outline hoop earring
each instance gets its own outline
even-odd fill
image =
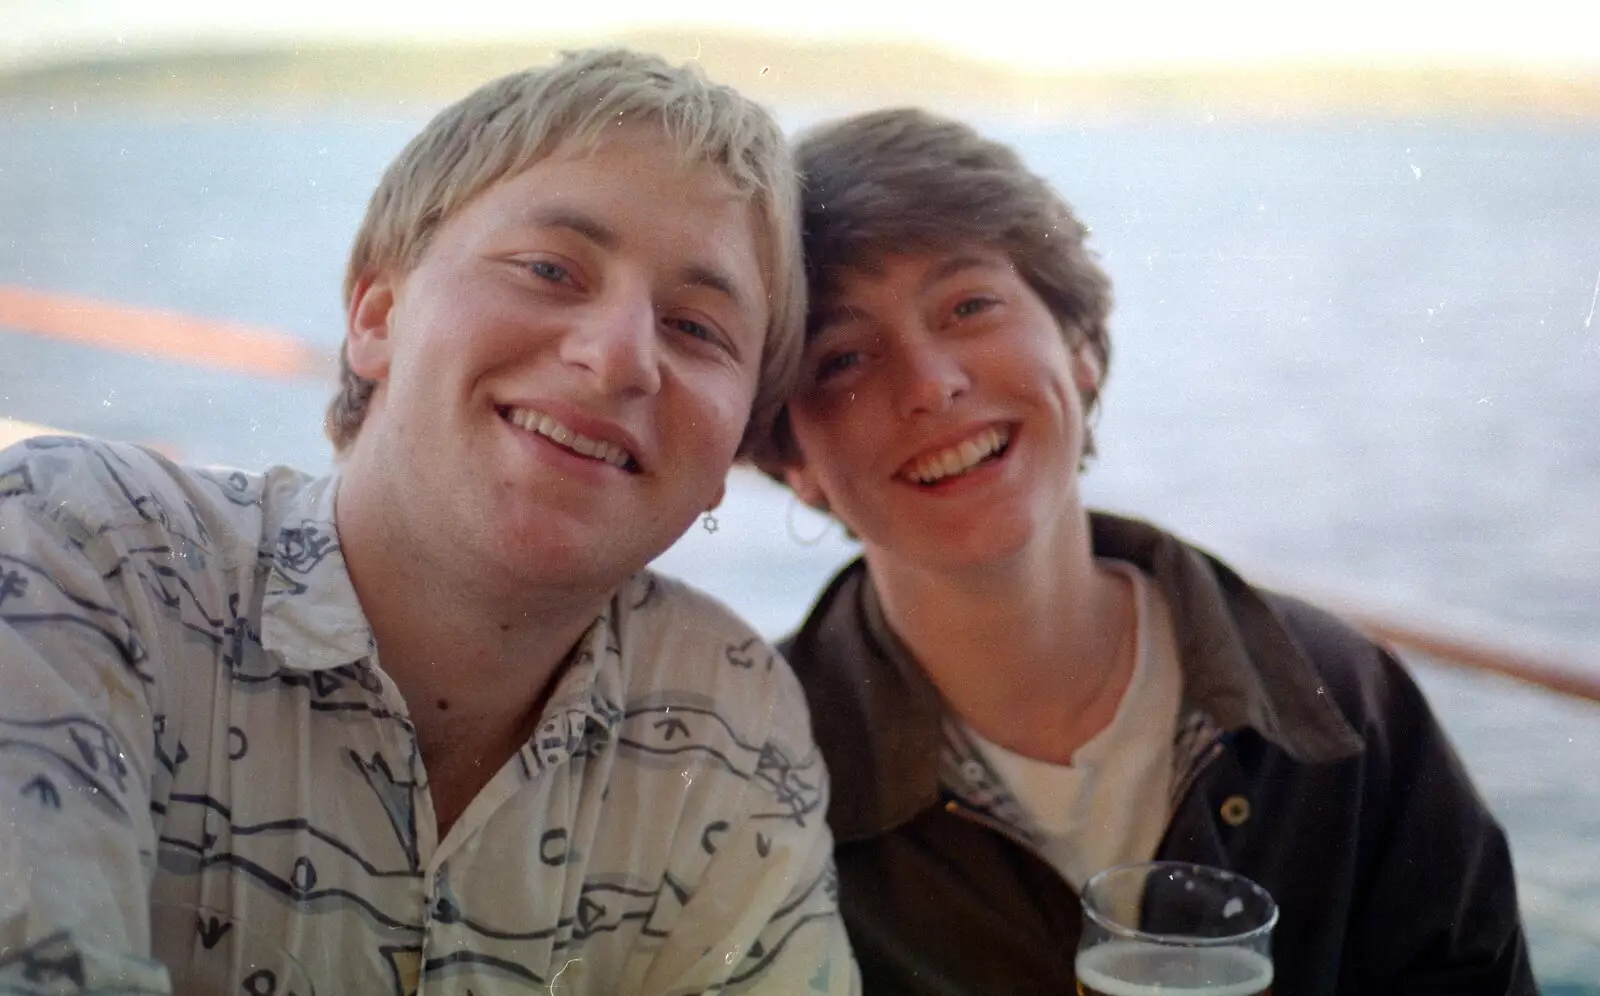
[[[807,539],[800,536],[797,531],[794,515],[796,507],[800,504],[796,495],[791,494],[790,499],[786,507],[786,529],[791,540],[801,546],[810,548],[818,545],[824,541],[833,528],[834,521],[830,516],[826,519],[822,531],[812,538]],[[822,514],[827,515],[826,510],[820,510]]]
[[[717,519],[711,510],[707,510],[704,514],[701,521],[702,526],[706,533],[711,534],[715,534],[720,527]]]

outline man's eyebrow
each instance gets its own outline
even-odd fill
[[[746,302],[732,279],[720,270],[701,264],[692,263],[684,266],[680,272],[680,279],[683,285],[705,288],[726,296],[736,307],[743,308]]]
[[[607,251],[614,251],[620,247],[622,239],[618,231],[605,223],[581,211],[562,206],[551,206],[525,214],[522,222],[536,228],[557,228],[569,230]],[[724,295],[742,309],[745,301],[732,278],[714,267],[697,263],[689,263],[679,271],[680,283],[686,286],[702,287]]]
[[[603,222],[581,211],[562,206],[548,206],[525,214],[521,219],[523,223],[536,228],[557,228],[569,230],[606,250],[614,250],[620,245],[621,239],[618,231]]]

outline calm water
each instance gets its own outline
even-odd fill
[[[1547,129],[1509,124],[1353,122],[1245,127],[1178,121],[1160,125],[1005,131],[1078,207],[1117,286],[1112,375],[1099,428],[1102,456],[1085,481],[1092,501],[1160,521],[1250,570],[1296,585],[1358,597],[1386,611],[1600,663],[1600,336],[1600,127]],[[332,349],[341,333],[338,287],[348,242],[380,169],[424,118],[426,109],[208,114],[0,104],[0,280],[271,326]],[[1419,663],[1420,677],[1491,803],[1512,832],[1538,969],[1549,993],[1600,992],[1600,709]],[[318,425],[325,387],[263,382],[46,342],[0,330],[0,414],[92,433],[164,442],[192,460],[327,466]],[[714,536],[695,530],[662,563],[717,593],[775,636],[795,623],[820,583],[852,550],[835,532],[806,547],[824,526],[756,477],[738,474]]]

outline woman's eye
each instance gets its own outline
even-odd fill
[[[815,379],[820,382],[851,369],[860,363],[860,353],[852,351],[834,354],[826,357],[817,365]]]
[[[571,278],[567,269],[556,263],[540,260],[535,260],[526,264],[527,269],[536,276],[552,282],[566,282]]]
[[[954,307],[954,312],[957,317],[969,317],[983,312],[997,303],[994,299],[985,297],[974,297],[962,300]]]

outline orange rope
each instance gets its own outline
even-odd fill
[[[1600,675],[1573,662],[1558,661],[1469,641],[1457,636],[1422,630],[1363,612],[1345,611],[1343,615],[1377,641],[1399,648],[1412,650],[1438,662],[1496,674],[1574,698],[1600,703]]]
[[[1303,586],[1266,571],[1250,571],[1248,575],[1266,587],[1297,595],[1341,616],[1375,641],[1397,651],[1411,651],[1437,664],[1495,674],[1569,697],[1600,703],[1600,661],[1545,655],[1516,649],[1456,630],[1435,629],[1399,619],[1371,608],[1371,604],[1345,591]]]

